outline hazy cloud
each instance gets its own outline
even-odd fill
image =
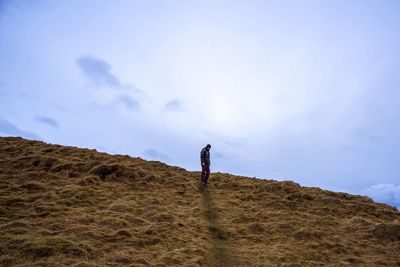
[[[12,123],[0,117],[0,133],[6,135],[14,136],[18,136],[30,139],[37,139],[37,140],[41,139],[37,134],[27,131],[21,130],[19,127]]]
[[[31,96],[27,93],[22,91],[16,90],[10,90],[5,82],[0,81],[0,96],[14,96],[20,98],[31,98]]]
[[[55,129],[59,129],[59,125],[57,121],[54,119],[50,117],[42,116],[37,116],[39,117],[35,117],[35,120],[42,123],[46,124],[54,128]]]
[[[369,187],[365,189],[363,193],[373,198],[375,201],[383,203],[387,203],[396,207],[400,210],[400,185],[388,184],[377,184]]]
[[[183,104],[181,100],[177,99],[174,99],[170,101],[165,104],[165,108],[166,110],[175,111],[182,111],[183,109]]]
[[[124,95],[126,94],[118,96],[117,100],[120,104],[121,103],[127,108],[134,111],[139,111],[140,109],[140,103],[134,98],[128,95]]]
[[[148,157],[152,159],[164,160],[168,160],[169,159],[167,155],[162,152],[159,151],[153,148],[150,148],[146,150],[141,154],[145,157]]]
[[[247,144],[248,142],[247,138],[243,137],[235,138],[221,137],[223,136],[209,135],[216,139],[216,141],[220,142],[226,145],[234,147],[241,146],[243,146]]]
[[[226,159],[230,158],[226,155],[222,153],[217,151],[218,152],[213,152],[212,155],[213,158],[218,159]]]
[[[108,86],[121,89],[126,92],[134,93],[137,98],[132,96],[125,93],[120,93],[111,100],[113,105],[122,105],[128,109],[135,111],[139,111],[141,106],[138,99],[139,97],[142,101],[146,96],[141,90],[130,84],[123,84],[111,71],[112,67],[107,61],[95,57],[90,55],[86,55],[77,59],[77,63],[81,69],[83,73],[89,82],[95,85],[100,86]]]
[[[288,95],[283,93],[278,93],[280,94],[275,94],[272,99],[273,99],[274,102],[281,104],[289,100],[290,99]]]
[[[107,61],[100,59],[90,55],[86,55],[77,59],[76,61],[83,73],[90,82],[99,85],[106,85],[114,87],[120,87],[121,84],[118,78],[113,74],[111,72],[112,67]]]

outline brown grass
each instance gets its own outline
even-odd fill
[[[122,155],[109,155],[92,150],[48,144],[11,137],[0,139],[0,265],[5,266],[58,266],[62,265],[85,266],[284,266],[400,266],[400,213],[390,206],[375,203],[368,198],[318,189],[302,187],[292,182],[281,182],[215,173],[210,176],[211,184],[207,187],[199,187],[198,182],[199,173],[165,165],[159,162],[149,161]]]

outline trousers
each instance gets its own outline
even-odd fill
[[[209,177],[210,171],[210,166],[209,164],[200,165],[202,166],[201,179],[201,181],[206,182],[207,182]]]

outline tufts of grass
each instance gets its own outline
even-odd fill
[[[301,186],[291,181],[264,180],[221,173],[212,173],[207,191],[198,186],[200,172],[189,172],[181,168],[169,166],[162,163],[121,155],[112,156],[92,150],[52,145],[20,138],[0,138],[0,266],[119,266],[124,265],[139,266],[400,266],[400,213],[392,207],[375,203],[368,198]]]

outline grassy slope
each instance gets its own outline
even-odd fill
[[[71,265],[82,266],[120,265],[141,266],[259,266],[349,265],[400,266],[400,213],[388,206],[374,203],[368,198],[310,188],[299,187],[296,183],[254,179],[219,173],[212,174],[210,178],[212,184],[206,188],[198,187],[198,173],[188,172],[183,169],[127,156],[112,156],[92,150],[52,145],[16,138],[0,138],[0,263],[4,266],[26,265],[47,266]]]
[[[24,264],[31,265],[32,261],[39,265],[60,264],[64,265],[75,264],[79,266],[120,265],[126,264],[141,265],[194,265],[201,261],[207,249],[207,234],[202,230],[204,221],[201,211],[201,199],[195,184],[195,178],[182,169],[167,166],[157,162],[150,162],[126,156],[112,156],[91,150],[51,145],[14,138],[0,138],[0,261],[12,265]]]
[[[214,174],[214,187],[208,188],[217,206],[220,221],[220,226],[228,235],[227,243],[238,258],[242,266],[319,266],[400,266],[400,213],[392,207],[372,202],[369,198],[342,193],[336,193],[315,188],[308,188],[302,187],[292,182],[283,182],[269,181],[219,174]]]

